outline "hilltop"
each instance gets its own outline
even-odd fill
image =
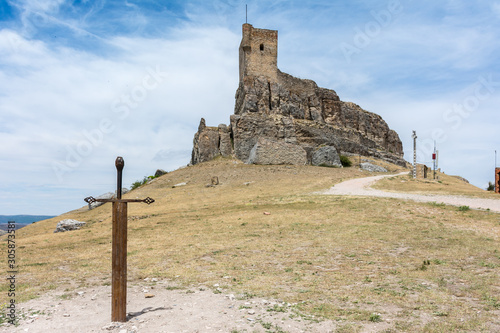
[[[191,164],[208,161],[218,156],[233,156],[246,163],[268,165],[303,165],[307,164],[318,165],[341,166],[340,155],[357,155],[370,156],[405,167],[407,163],[403,158],[403,146],[398,134],[390,128],[381,116],[363,109],[355,103],[342,101],[334,90],[319,87],[313,80],[301,79],[278,70],[278,31],[255,28],[249,24],[242,24],[242,38],[239,49],[239,84],[235,97],[234,113],[230,118],[230,125],[221,124],[217,127],[207,127],[203,117],[194,137]]]
[[[158,295],[182,295],[182,291],[208,301],[206,291],[235,306],[229,295],[241,300],[239,312],[249,326],[248,316],[254,318],[252,330],[265,332],[271,314],[275,324],[284,329],[282,322],[307,324],[307,331],[323,331],[324,324],[333,331],[349,332],[388,331],[436,332],[451,331],[494,331],[500,328],[500,300],[497,295],[500,260],[498,241],[500,234],[499,215],[487,211],[461,210],[457,207],[392,199],[342,196],[328,196],[317,194],[344,180],[372,175],[356,168],[332,168],[308,166],[270,166],[246,165],[237,160],[221,158],[168,173],[127,194],[128,198],[152,197],[157,201],[150,206],[139,204],[129,206],[128,274],[130,289],[139,290],[146,284]],[[90,211],[84,207],[55,218],[35,223],[17,231],[19,271],[19,301],[44,296],[47,292],[61,302],[84,302],[75,292],[99,289],[110,284],[111,234],[111,207],[107,204]],[[66,217],[88,222],[82,230],[53,234],[56,223]],[[459,185],[461,194],[478,193],[477,188],[442,178],[441,183],[450,194]],[[272,300],[277,306],[264,311],[261,318],[247,314],[264,299]],[[176,320],[160,309],[145,322],[162,319],[165,325]],[[377,162],[397,174],[405,169],[383,162]],[[213,175],[219,177],[220,185],[207,187]],[[231,329],[237,326],[229,317],[223,322]],[[193,324],[198,321],[196,313],[191,313]],[[157,283],[144,282],[153,278],[158,279]],[[162,301],[153,297],[152,304]],[[173,188],[179,182],[187,185]],[[52,317],[62,318],[56,311]],[[1,302],[7,301],[3,292]]]

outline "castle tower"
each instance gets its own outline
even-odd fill
[[[277,82],[278,68],[277,69],[278,31],[274,30],[258,29],[249,24],[243,24],[242,29],[242,39],[239,50],[240,83],[247,76],[264,76],[272,82]]]

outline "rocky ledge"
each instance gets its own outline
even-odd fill
[[[367,111],[354,103],[341,101],[335,91],[318,87],[314,81],[300,79],[278,71],[278,82],[273,82],[263,76],[246,76],[240,84],[236,94],[235,112],[231,117],[229,126],[222,124],[217,127],[207,127],[203,118],[194,139],[191,165],[210,160],[217,156],[233,156],[247,163],[264,164],[309,164],[318,165],[323,164],[338,165],[338,155],[346,153],[375,157],[402,166],[406,165],[403,155],[402,143],[397,133],[389,128],[381,116]],[[322,158],[317,157],[322,154]]]

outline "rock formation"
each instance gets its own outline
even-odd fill
[[[360,164],[361,169],[366,171],[373,172],[388,172],[388,170],[380,166],[367,162],[364,162]]]
[[[77,230],[86,225],[86,222],[79,221],[71,219],[66,219],[59,221],[54,232],[55,233],[68,231]]]
[[[207,127],[203,118],[195,135],[191,163],[194,164],[210,160],[217,156],[235,156],[246,163],[267,164],[306,164],[340,166],[339,154],[357,154],[379,158],[400,165],[405,165],[402,144],[397,133],[389,128],[386,122],[378,115],[364,110],[354,103],[341,101],[335,91],[318,87],[314,81],[296,78],[277,69],[277,31],[253,28],[250,24],[244,24],[242,41],[240,47],[240,83],[235,96],[236,100],[234,113],[230,118],[230,126]]]
[[[200,122],[198,130],[194,137],[191,164],[194,164],[208,161],[220,155],[225,156],[231,156],[233,153],[233,146],[231,137],[231,133],[227,125],[222,124],[217,127],[207,127],[205,124],[205,119],[202,118]]]
[[[97,199],[105,199],[107,200],[116,198],[116,191],[114,192],[108,192],[95,197]],[[92,203],[89,203],[88,205],[88,209],[91,210],[103,205],[104,205],[105,202],[100,202],[96,201]],[[122,193],[123,195],[129,192],[129,189],[125,188],[122,188]]]
[[[301,165],[307,164],[307,152],[299,145],[270,139],[260,136],[248,155],[247,163],[252,164],[278,164]]]

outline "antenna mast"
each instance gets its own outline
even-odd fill
[[[413,140],[413,177],[414,179],[417,177],[416,164],[416,141],[417,137],[416,132],[414,129],[412,136]]]
[[[248,22],[248,6],[246,3],[246,25]]]

